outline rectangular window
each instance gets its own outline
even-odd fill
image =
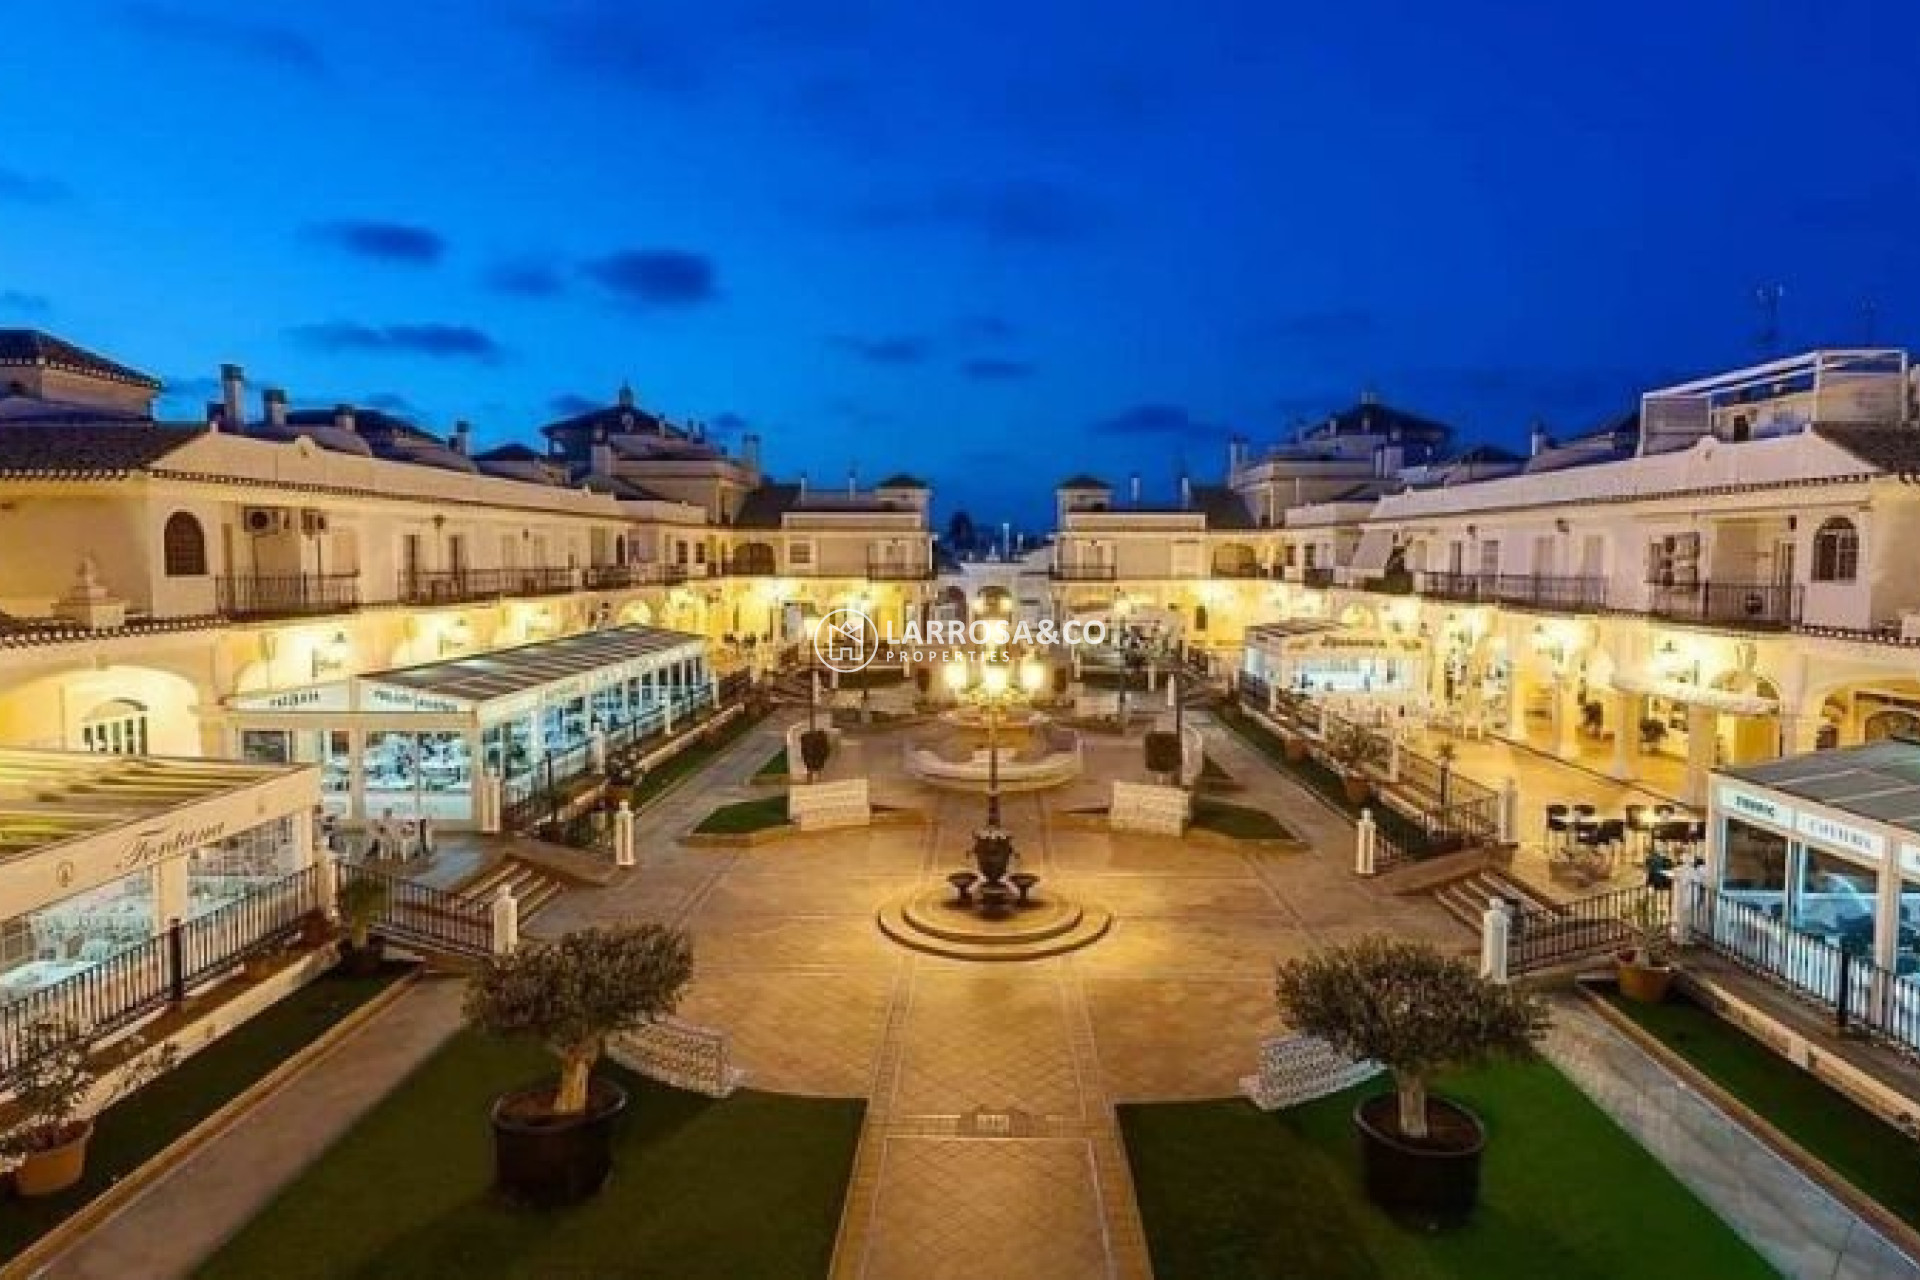
[[[807,567],[813,564],[814,545],[808,541],[795,541],[788,544],[788,561],[791,566],[800,567]]]

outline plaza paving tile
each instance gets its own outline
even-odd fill
[[[1229,980],[1101,977],[1084,978],[1083,987],[1091,1015],[1102,1082],[1108,1098],[1117,1102],[1230,1096],[1237,1091],[1237,1080],[1251,1071],[1247,1044],[1281,1030],[1270,977]]]
[[[898,1032],[903,1049],[892,1093],[880,1101],[889,1117],[960,1114],[980,1108],[997,1111],[1018,1110],[1034,1116],[1079,1119],[1087,1114],[1070,1040],[1069,1009],[1058,965],[1045,977],[1003,971],[1003,967],[920,971],[912,976],[904,1020]]]

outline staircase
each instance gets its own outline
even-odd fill
[[[518,920],[523,924],[570,887],[568,882],[553,873],[508,855],[492,865],[473,880],[461,886],[459,891],[462,896],[483,901],[492,901],[502,884],[509,888],[518,904]]]
[[[1484,868],[1433,887],[1429,892],[1431,897],[1451,915],[1477,934],[1480,930],[1489,899],[1499,898],[1519,901],[1524,908],[1541,911],[1553,910],[1553,903],[1494,868]]]

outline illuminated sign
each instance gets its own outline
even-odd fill
[[[1722,784],[1719,791],[1721,806],[1724,812],[1789,830],[1793,827],[1794,812],[1788,807],[1770,798]]]

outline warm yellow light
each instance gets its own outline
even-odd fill
[[[967,664],[962,660],[954,660],[947,664],[945,670],[945,679],[949,689],[955,692],[963,691],[968,686],[969,676]]]
[[[1030,693],[1036,693],[1043,687],[1046,676],[1045,668],[1037,661],[1030,659],[1020,663],[1020,679],[1023,689]]]
[[[982,675],[982,682],[987,692],[991,695],[998,696],[1007,690],[1009,683],[1009,674],[1005,664],[997,663],[990,663],[985,665]]]

